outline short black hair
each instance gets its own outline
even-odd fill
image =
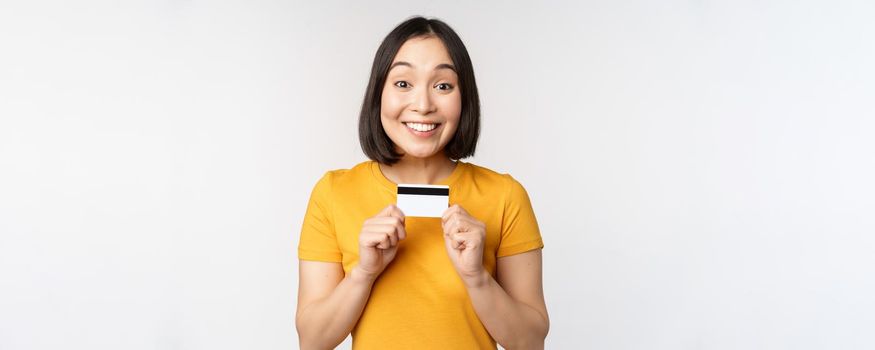
[[[451,159],[456,160],[466,158],[474,155],[480,129],[480,109],[479,96],[470,57],[462,41],[452,28],[439,19],[427,19],[418,15],[406,20],[393,29],[383,40],[375,55],[367,88],[359,117],[359,136],[362,149],[369,158],[380,163],[391,165],[399,161],[403,155],[396,152],[394,144],[385,132],[381,122],[381,102],[382,92],[390,66],[400,48],[408,39],[424,36],[434,36],[441,40],[447,49],[458,76],[458,84],[461,95],[461,113],[458,127],[454,135],[442,151]]]

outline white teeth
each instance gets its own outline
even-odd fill
[[[407,126],[413,129],[421,132],[425,132],[430,131],[437,127],[437,124],[433,124],[411,123],[405,123]]]

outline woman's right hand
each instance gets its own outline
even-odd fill
[[[359,261],[356,267],[363,275],[371,279],[375,279],[395,257],[399,242],[406,238],[405,221],[405,215],[396,205],[390,204],[379,213],[364,222],[359,238]]]

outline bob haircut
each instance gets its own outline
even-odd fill
[[[359,136],[362,149],[369,158],[380,163],[391,165],[396,163],[404,156],[396,152],[395,145],[383,128],[381,120],[381,102],[382,92],[390,66],[401,46],[410,38],[435,36],[442,41],[456,69],[461,97],[461,110],[459,124],[455,133],[443,150],[444,154],[454,161],[474,155],[480,129],[480,103],[472,65],[468,52],[458,35],[445,23],[437,19],[428,19],[417,16],[409,19],[400,24],[386,36],[376,52],[359,119]]]

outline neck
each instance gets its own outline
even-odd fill
[[[401,183],[422,184],[434,184],[449,177],[457,164],[441,153],[440,153],[428,158],[418,158],[404,155],[400,161],[392,165],[379,164],[382,173],[391,181],[397,184]]]

